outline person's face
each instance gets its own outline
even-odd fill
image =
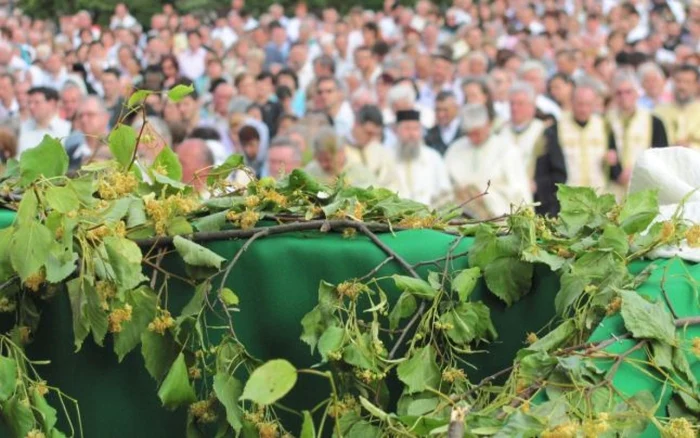
[[[223,69],[222,65],[218,62],[209,62],[207,65],[207,74],[210,79],[214,79],[219,78],[221,77],[223,73]]]
[[[258,139],[253,139],[243,144],[242,143],[242,148],[246,156],[251,160],[256,160],[259,150],[260,143]]]
[[[523,74],[522,79],[530,84],[535,90],[538,94],[543,92],[544,86],[544,81],[542,77],[538,71],[534,69],[531,69]]]
[[[509,98],[511,117],[513,124],[517,126],[521,126],[529,122],[534,118],[536,109],[534,103],[529,98],[526,93],[512,93]]]
[[[186,97],[179,101],[177,104],[179,110],[182,118],[184,121],[189,122],[195,119],[198,109],[197,103],[195,99],[190,96],[186,96]]]
[[[471,83],[467,85],[463,88],[464,93],[465,101],[471,104],[478,104],[485,105],[487,102],[487,95],[483,91],[480,85],[475,83]]]
[[[457,102],[453,99],[447,99],[443,101],[437,101],[435,110],[436,120],[439,126],[447,126],[453,121],[457,114],[458,109]]]
[[[252,118],[259,121],[262,121],[262,115],[261,110],[257,107],[253,107],[248,110],[247,114]]]
[[[466,135],[472,145],[477,146],[481,145],[489,138],[490,132],[490,127],[487,123],[487,125],[477,128],[475,128],[467,132]]]
[[[53,54],[47,59],[46,64],[46,70],[52,73],[57,73],[61,70],[62,66],[62,57],[57,54]]]
[[[642,87],[644,90],[646,95],[650,96],[654,98],[658,97],[663,91],[664,85],[664,79],[659,75],[655,73],[649,73],[644,76],[642,80]]]
[[[295,88],[296,90],[295,85],[293,78],[290,76],[284,74],[279,76],[278,77],[278,85],[288,87],[294,94]]]
[[[214,109],[217,114],[223,115],[227,114],[228,110],[228,106],[234,94],[233,88],[230,85],[224,84],[219,86],[214,90],[213,97],[213,103]]]
[[[198,50],[201,46],[201,39],[197,34],[193,33],[188,36],[188,43],[191,50],[194,51]]]
[[[253,100],[257,97],[256,82],[254,78],[250,76],[246,76],[238,85],[238,91],[239,95],[241,95]]]
[[[267,101],[267,100],[273,92],[273,85],[272,80],[270,77],[257,81],[256,90],[257,88],[257,100],[262,101]]]
[[[329,109],[333,107],[338,102],[339,98],[339,91],[336,85],[333,81],[322,81],[318,86],[317,93],[324,106],[324,108]]]
[[[593,90],[586,88],[579,88],[574,91],[572,108],[575,119],[582,122],[588,121],[594,111],[597,101],[597,95]]]
[[[336,151],[335,153],[327,151],[320,151],[315,154],[315,158],[320,166],[324,172],[328,174],[333,176],[337,176],[341,170],[344,162],[345,156],[343,151]]]
[[[452,72],[452,64],[446,60],[441,58],[436,58],[433,63],[433,71],[432,73],[434,81],[438,83],[443,83],[451,80]]]
[[[686,102],[695,98],[697,94],[697,80],[695,75],[690,72],[679,72],[674,75],[674,91],[677,101],[682,102]]]
[[[21,109],[28,108],[29,102],[28,90],[31,88],[28,82],[20,82],[22,83],[17,83],[15,88],[16,98]]]
[[[55,114],[56,108],[56,101],[48,101],[42,93],[35,93],[29,96],[29,112],[34,119],[40,122],[48,121]]]
[[[69,88],[62,92],[61,101],[61,105],[65,113],[65,115],[68,120],[72,120],[77,112],[81,99],[81,95],[80,91],[76,88]]]
[[[83,133],[87,136],[100,136],[105,134],[107,130],[108,120],[108,114],[100,109],[95,102],[88,100],[80,107],[77,116],[78,125]]]
[[[619,109],[625,112],[632,112],[636,108],[636,104],[638,97],[638,93],[635,87],[632,83],[628,82],[621,82],[617,87],[615,91],[615,100],[617,105]]]
[[[104,74],[102,77],[102,83],[104,91],[105,97],[109,99],[113,98],[118,95],[120,91],[120,87],[119,80],[115,75],[111,74]]]
[[[286,31],[281,27],[275,27],[271,35],[273,42],[278,45],[282,45],[286,40]]]
[[[152,108],[157,114],[161,114],[163,110],[163,98],[158,94],[149,94],[145,100],[145,104]]]
[[[4,101],[11,101],[14,96],[14,92],[12,83],[10,79],[4,77],[0,79],[0,99]]]
[[[269,171],[270,175],[275,178],[279,178],[281,175],[288,174],[293,170],[301,167],[301,161],[296,156],[294,149],[291,147],[280,146],[271,148],[268,152],[268,159],[267,157]]]
[[[361,71],[367,71],[372,65],[372,56],[369,50],[357,50],[354,57],[355,59],[355,64],[357,68]]]
[[[551,94],[555,101],[561,104],[565,102],[569,102],[571,97],[572,89],[572,85],[559,78],[557,78],[552,80],[550,87]]]
[[[411,120],[409,121],[403,121],[397,124],[397,134],[398,140],[402,143],[414,143],[422,141],[422,131],[420,122]]]

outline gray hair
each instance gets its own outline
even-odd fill
[[[376,95],[373,91],[365,87],[361,87],[354,91],[351,97],[351,102],[354,102],[358,100],[362,100],[365,98],[370,102],[368,103],[377,104],[377,99]]]
[[[638,78],[633,72],[625,70],[619,70],[615,75],[612,82],[613,89],[617,89],[621,84],[626,83],[631,83],[635,89],[640,89]]]
[[[486,126],[490,120],[488,110],[485,105],[479,104],[467,104],[462,108],[461,115],[461,127],[464,133]]]
[[[410,101],[411,105],[415,104],[417,98],[415,89],[411,85],[405,84],[398,84],[392,87],[389,91],[387,97],[390,106],[392,106],[396,103],[400,101],[406,100]]]
[[[540,74],[543,79],[546,79],[547,75],[547,71],[544,65],[540,61],[534,60],[527,60],[521,65],[518,71],[518,77],[522,78],[525,74],[531,71],[536,71]]]
[[[336,153],[336,152],[344,150],[344,143],[332,127],[326,126],[319,129],[316,134],[313,141],[313,148],[315,154],[322,152]]]
[[[480,60],[485,64],[488,66],[489,62],[489,60],[487,56],[484,52],[478,51],[471,51],[467,56],[470,61],[474,59],[476,59]]]
[[[649,74],[655,74],[663,78],[665,78],[663,71],[660,66],[653,62],[645,62],[638,67],[637,74],[639,81],[643,81]]]
[[[236,96],[230,101],[229,108],[229,113],[246,113],[249,107],[253,102],[249,99],[243,96]]]
[[[61,89],[61,94],[66,91],[72,89],[76,89],[80,92],[81,96],[85,96],[86,93],[84,91],[83,87],[82,87],[78,84],[72,80],[71,81],[70,79],[66,81],[64,85]]]
[[[94,102],[101,114],[109,114],[109,111],[103,99],[98,96],[94,95],[89,95],[83,99],[80,106],[84,105],[89,102]]]
[[[170,129],[168,125],[164,120],[159,117],[151,116],[146,116],[146,122],[159,137],[164,141],[166,145],[172,145],[172,135]],[[138,132],[143,125],[143,119],[137,119],[132,125],[133,129]]]
[[[294,156],[294,160],[302,161],[302,155],[301,150],[298,143],[290,137],[286,136],[277,136],[270,142],[269,150],[276,148],[282,148],[284,147],[292,149]]]
[[[575,82],[574,91],[581,89],[587,89],[592,90],[599,97],[605,90],[601,88],[601,84],[594,80],[586,78],[581,79]]]
[[[532,86],[528,83],[524,81],[518,80],[512,84],[507,95],[511,96],[515,94],[525,94],[530,102],[533,103],[536,101],[537,94]]]

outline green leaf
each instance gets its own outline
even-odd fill
[[[171,236],[182,235],[191,235],[194,231],[192,226],[186,218],[181,216],[176,216],[169,221],[167,225],[167,234]]]
[[[23,282],[31,275],[37,273],[46,262],[48,255],[47,249],[51,244],[53,240],[53,236],[47,227],[37,222],[32,221],[17,228],[13,236],[10,246],[10,259],[13,267],[20,277]]]
[[[363,408],[369,412],[373,416],[377,418],[382,421],[386,421],[388,419],[389,415],[385,412],[373,404],[368,400],[365,397],[359,396],[360,402]]]
[[[169,186],[177,190],[184,190],[188,187],[185,183],[170,178],[164,175],[158,173],[154,173],[153,176],[155,182],[165,186]]]
[[[45,198],[49,206],[53,209],[64,214],[78,209],[80,205],[78,197],[74,190],[68,187],[50,187],[45,194]]]
[[[180,406],[192,403],[197,400],[194,390],[189,381],[187,367],[183,353],[179,353],[175,361],[168,372],[158,392],[158,395],[164,407],[173,411]]]
[[[414,400],[408,404],[406,411],[407,415],[416,416],[424,415],[429,413],[433,411],[438,407],[440,401],[436,396],[431,398],[423,398]]]
[[[194,85],[187,85],[179,84],[167,91],[168,98],[174,102],[178,102],[188,95],[194,92]]]
[[[344,342],[345,332],[343,328],[332,326],[325,330],[319,339],[318,344],[318,350],[324,361],[328,361],[328,354],[332,352],[336,352],[341,350]]]
[[[490,311],[488,307],[479,301],[478,303],[460,303],[458,306],[442,315],[440,319],[441,323],[453,326],[445,332],[457,345],[466,345],[477,339],[496,338],[496,332],[490,317]]]
[[[666,310],[666,306],[660,302],[653,304],[647,301],[640,295],[636,292],[630,291],[620,291],[620,295],[622,299],[621,313],[625,326],[633,335],[636,339],[654,339],[668,343],[673,345],[675,338],[675,326],[671,314]]]
[[[220,231],[227,221],[228,210],[226,210],[208,215],[197,219],[192,222],[193,226],[197,229],[197,231],[203,232]]]
[[[416,312],[417,308],[416,298],[411,294],[407,292],[403,292],[399,297],[395,305],[391,311],[388,318],[389,320],[391,330],[398,328],[400,320],[408,317],[412,315]]]
[[[522,438],[531,438],[538,437],[545,430],[546,426],[542,421],[531,415],[529,415],[519,410],[509,416],[503,427],[494,436],[494,438],[511,438],[515,437]]]
[[[97,189],[97,180],[91,175],[87,175],[85,176],[67,181],[66,186],[73,190],[81,203],[87,206],[92,206],[97,200],[92,196]]]
[[[129,98],[127,104],[128,108],[133,108],[140,103],[146,99],[149,95],[153,93],[152,91],[148,90],[138,90],[133,92]]]
[[[147,371],[156,381],[160,383],[177,357],[179,349],[172,336],[167,330],[163,335],[146,330],[141,334],[141,351]]]
[[[212,285],[208,282],[204,282],[199,284],[195,287],[194,294],[190,300],[181,311],[180,318],[184,317],[193,316],[199,314],[203,307],[205,302],[206,297],[210,291]]]
[[[23,195],[18,207],[17,213],[15,219],[15,223],[20,226],[28,224],[28,223],[36,220],[38,209],[38,201],[35,192],[32,190],[28,190]]]
[[[394,280],[396,287],[402,291],[413,295],[418,298],[426,299],[430,300],[434,299],[437,294],[437,291],[431,287],[428,283],[421,279],[399,275],[393,275],[392,277]]]
[[[45,135],[39,145],[33,148],[24,151],[21,156],[19,165],[20,169],[20,180],[22,185],[26,186],[43,175],[46,179],[64,175],[68,168],[69,160],[66,152],[60,141],[47,135]]]
[[[314,424],[312,414],[308,411],[303,411],[303,421],[301,430],[299,438],[316,438],[316,432]]]
[[[550,351],[557,348],[568,340],[576,332],[576,328],[574,320],[566,320],[545,336],[539,339],[527,348],[530,350],[537,351]]]
[[[607,222],[606,216],[616,205],[616,201],[613,195],[607,195],[598,196],[592,188],[588,187],[574,187],[563,185],[558,185],[557,196],[561,207],[559,216],[564,225],[567,235],[574,236],[585,227],[596,228]]]
[[[679,348],[674,348],[673,351],[672,362],[676,372],[685,380],[690,383],[689,387],[693,388],[698,384],[696,379],[685,352]],[[700,401],[698,401],[696,405],[700,407]],[[698,398],[696,395],[696,399]]]
[[[198,244],[179,236],[175,236],[173,242],[176,249],[185,262],[190,265],[215,268],[220,270],[222,262],[227,260],[212,251]]]
[[[10,256],[11,255],[10,248],[14,231],[13,227],[7,227],[9,228],[0,229],[0,281],[4,281],[14,274],[14,270],[11,263]]]
[[[646,229],[657,216],[659,214],[658,195],[658,190],[646,190],[631,194],[627,198],[619,214],[618,220],[622,229],[628,234],[632,234],[640,232]]]
[[[223,288],[220,292],[220,297],[224,304],[229,307],[238,305],[240,301],[238,296],[229,288]]]
[[[132,308],[132,313],[131,320],[122,322],[122,330],[114,335],[114,350],[118,357],[120,363],[125,356],[138,345],[141,340],[142,333],[147,330],[148,325],[156,316],[157,297],[153,290],[144,286],[126,293],[126,301]]]
[[[46,280],[51,283],[57,284],[64,280],[74,272],[76,268],[76,262],[79,258],[77,254],[65,249],[59,245],[55,243],[48,252],[48,257],[46,263]]]
[[[214,377],[213,386],[214,392],[217,398],[224,407],[226,412],[226,418],[229,425],[239,434],[243,426],[242,421],[243,411],[238,404],[238,401],[241,396],[243,391],[243,387],[240,381],[229,375],[219,372]]]
[[[17,374],[17,366],[16,361],[4,356],[0,356],[0,402],[6,401],[14,392],[16,384]]]
[[[297,372],[294,366],[284,359],[275,359],[267,362],[253,371],[245,385],[241,399],[250,400],[261,405],[269,405],[275,403],[287,394],[295,385],[297,378]]]
[[[9,428],[13,437],[26,437],[31,430],[34,429],[35,423],[34,415],[29,404],[25,405],[20,398],[18,394],[1,404],[2,409],[0,411],[5,423]]]
[[[532,264],[520,260],[520,238],[514,235],[498,237],[492,227],[482,224],[477,231],[475,240],[469,254],[469,265],[481,268],[488,289],[508,305],[517,301],[530,291],[534,269]]]
[[[73,326],[76,350],[79,351],[85,338],[92,331],[94,340],[97,345],[101,346],[108,329],[108,320],[106,312],[101,307],[101,300],[94,286],[85,277],[81,278],[76,278],[68,282],[67,286],[73,318]]]
[[[130,240],[122,237],[109,236],[103,239],[104,254],[106,255],[106,260],[100,261],[107,264],[105,271],[113,273],[113,278],[117,284],[121,289],[126,290],[132,289],[148,279],[143,275],[141,266],[142,256],[141,251],[137,244]]]
[[[554,272],[559,271],[566,262],[566,259],[557,255],[551,253],[536,245],[533,245],[522,251],[522,260],[531,263],[540,263],[548,266]]]
[[[406,393],[413,393],[422,391],[427,388],[431,388],[435,389],[439,387],[441,376],[440,370],[436,362],[436,351],[429,345],[415,351],[413,355],[407,360],[398,365],[397,371],[399,379],[406,385]]]
[[[121,198],[110,202],[111,205],[105,211],[101,216],[105,222],[110,222],[114,223],[119,221],[128,214],[130,206],[132,203],[132,198]]]
[[[611,224],[605,226],[602,236],[599,241],[599,248],[604,249],[611,249],[619,255],[623,257],[626,256],[629,249],[629,244],[627,234],[622,229]]]
[[[120,124],[111,131],[108,140],[109,148],[113,156],[116,160],[123,168],[127,168],[131,163],[137,143],[137,135],[134,129],[128,125]]]
[[[145,207],[143,199],[132,199],[128,207],[127,220],[126,224],[128,228],[133,228],[145,224],[147,221],[147,217],[145,211]]]
[[[238,154],[233,154],[228,157],[222,164],[211,169],[207,177],[207,184],[212,185],[216,182],[220,180],[226,179],[233,171],[242,168],[244,165],[244,159],[242,155]]]
[[[371,345],[373,341],[371,336],[369,333],[365,333],[346,346],[343,351],[343,360],[348,364],[353,365],[359,368],[367,369],[377,371],[376,355]]]
[[[182,166],[177,155],[171,148],[166,146],[160,152],[155,159],[151,169],[157,169],[161,168],[166,170],[165,176],[176,181],[181,181],[182,177]]]
[[[477,267],[466,269],[459,272],[452,282],[452,290],[457,293],[461,301],[466,302],[474,290],[481,275],[481,270]]]
[[[44,431],[47,433],[53,429],[57,422],[57,412],[38,391],[35,387],[31,392],[31,396],[33,408],[39,415],[39,419]]]

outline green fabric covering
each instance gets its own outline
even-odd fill
[[[299,340],[302,316],[316,305],[318,284],[322,279],[334,283],[364,275],[387,257],[383,252],[364,237],[345,239],[339,235],[308,232],[269,237],[256,241],[241,258],[232,273],[228,285],[239,295],[241,312],[234,315],[236,333],[253,355],[263,359],[286,358],[298,367],[308,367],[321,359],[309,355],[309,348]],[[109,335],[104,348],[97,347],[88,336],[80,352],[74,353],[70,307],[67,295],[63,294],[45,303],[40,326],[34,342],[28,348],[28,355],[35,360],[51,360],[51,365],[37,368],[51,386],[58,387],[79,401],[84,437],[179,437],[184,435],[185,411],[170,412],[160,407],[155,383],[145,371],[139,349],[134,351],[118,364]],[[554,316],[553,300],[558,288],[557,277],[543,267],[537,267],[532,292],[511,308],[507,308],[480,285],[472,296],[472,300],[483,300],[490,308],[499,339],[488,347],[489,353],[475,354],[467,358],[478,370],[467,370],[471,380],[478,380],[510,365],[517,350],[523,348],[524,334],[544,328]],[[456,238],[435,231],[417,230],[379,236],[385,243],[412,263],[443,257]],[[299,410],[310,408],[329,392],[326,382],[314,376],[302,375],[295,389],[283,400],[284,404]],[[640,388],[645,378],[622,366],[615,381],[624,392]],[[175,314],[192,296],[192,288],[181,286],[169,288],[169,306]],[[209,248],[230,260],[244,241],[219,241],[208,244]],[[173,272],[183,272],[184,267],[176,256],[165,260],[164,267]],[[377,275],[384,276],[404,272],[394,263],[388,263]],[[455,250],[455,255],[466,251],[474,241],[465,237]],[[452,262],[451,269],[458,270],[467,267],[467,257],[460,257]],[[594,339],[608,336],[606,330],[616,329],[611,323],[596,330]],[[392,302],[398,297],[389,280],[382,283]],[[652,295],[651,279],[641,290],[645,295]],[[639,272],[648,262],[637,262],[630,268]],[[11,223],[9,214],[0,214],[0,223]],[[700,268],[692,267],[694,276],[700,279]],[[431,267],[422,267],[418,272],[425,276]],[[694,370],[700,375],[697,362]],[[0,424],[0,436],[5,436]]]
[[[9,226],[13,223],[15,216],[15,212],[13,211],[6,210],[0,209],[0,229],[5,228]]]

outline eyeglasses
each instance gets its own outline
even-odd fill
[[[319,95],[330,94],[334,93],[335,91],[335,89],[319,89],[318,92]]]

